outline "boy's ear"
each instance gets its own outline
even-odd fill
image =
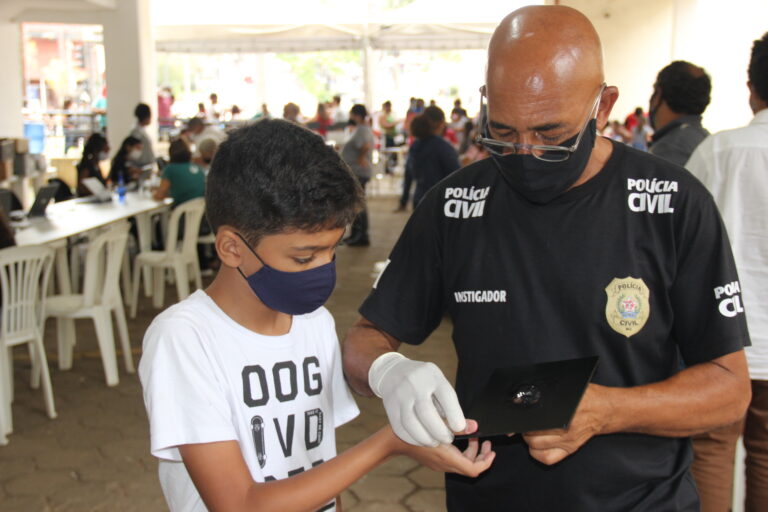
[[[239,267],[242,263],[242,249],[243,251],[242,241],[235,230],[228,226],[220,226],[216,233],[215,244],[215,248],[220,260],[223,264],[233,268]]]

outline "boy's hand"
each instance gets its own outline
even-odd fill
[[[495,457],[495,453],[491,449],[490,441],[483,442],[481,447],[478,438],[471,438],[464,453],[451,444],[441,444],[436,447],[419,447],[408,444],[393,435],[394,452],[399,454],[406,455],[435,471],[455,473],[470,477],[476,477],[489,468]],[[477,430],[477,423],[473,420],[467,420],[467,428],[458,434],[469,434]]]

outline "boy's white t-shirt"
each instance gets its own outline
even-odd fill
[[[152,454],[160,459],[159,471],[161,485],[171,511],[206,511],[205,506],[180,459],[179,445],[236,440],[254,480],[260,482],[292,476],[336,456],[335,428],[356,417],[359,411],[343,378],[339,346],[332,315],[323,307],[307,315],[294,316],[289,333],[281,336],[264,336],[248,330],[227,316],[204,291],[198,290],[188,298],[166,310],[153,321],[145,335],[139,372],[150,422]],[[320,510],[335,510],[332,502]]]

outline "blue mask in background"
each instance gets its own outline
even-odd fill
[[[247,276],[238,268],[254,293],[267,307],[286,314],[295,315],[307,314],[321,307],[329,298],[335,286],[336,277],[335,258],[329,263],[307,270],[295,272],[286,272],[277,270],[267,265],[242,237],[238,235],[250,250],[264,266],[253,274]]]

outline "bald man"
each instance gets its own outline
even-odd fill
[[[521,8],[507,16],[492,35],[484,93],[488,113],[482,141],[493,157],[459,170],[433,188],[413,215],[392,252],[389,263],[360,310],[362,317],[344,341],[344,364],[349,383],[360,393],[380,395],[395,433],[412,444],[448,443],[465,422],[462,410],[476,398],[494,368],[598,355],[601,363],[568,428],[493,439],[497,458],[489,471],[477,480],[448,475],[445,486],[449,511],[698,511],[698,496],[690,474],[691,446],[687,436],[738,420],[751,397],[743,347],[749,343],[737,275],[724,227],[711,197],[683,168],[596,135],[596,129],[605,125],[619,92],[604,82],[601,45],[593,26],[580,12],[559,5]],[[458,361],[457,396],[434,364],[406,359],[396,351],[402,342],[418,345],[428,337],[446,313],[451,316]]]

